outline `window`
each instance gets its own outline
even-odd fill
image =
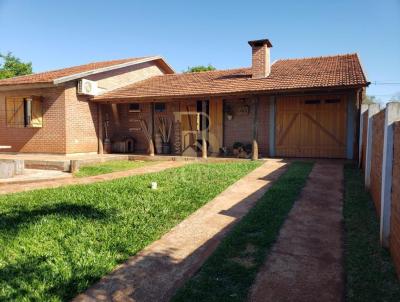
[[[142,111],[140,109],[140,104],[138,103],[130,103],[129,106],[129,112],[138,112]]]
[[[340,103],[340,99],[326,99],[325,102],[327,104],[329,104]]]
[[[306,99],[305,104],[319,104],[322,102],[319,100],[307,100]]]
[[[165,112],[166,110],[166,104],[164,103],[155,103],[154,106],[154,111],[158,113]]]
[[[42,102],[40,97],[33,96],[31,97],[6,97],[6,122],[8,127],[25,128],[41,128],[43,125],[43,121]]]

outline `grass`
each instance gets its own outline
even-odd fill
[[[390,257],[389,251],[381,247],[379,241],[379,225],[373,203],[370,196],[364,189],[362,173],[354,165],[348,164],[344,168],[345,184],[344,219],[345,223],[345,260],[346,282],[346,294],[348,302],[381,301],[400,301],[400,283],[396,276],[395,270]]]
[[[97,175],[110,173],[119,171],[123,171],[137,168],[145,166],[154,164],[156,162],[148,161],[127,161],[120,160],[116,161],[110,161],[81,167],[74,175],[76,177],[85,177]]]
[[[0,196],[0,301],[64,301],[70,299],[109,272],[117,265],[136,253],[155,240],[234,182],[261,164],[260,162],[245,162],[206,164],[191,164],[180,168],[167,170],[157,173],[128,177],[107,182],[34,191]],[[159,189],[152,191],[149,187],[150,181],[157,181]]]
[[[182,287],[176,294],[172,301],[205,301],[210,302],[214,301],[223,302],[245,301],[251,286],[259,269],[264,262],[267,254],[276,240],[280,229],[282,225],[305,183],[312,168],[312,163],[296,162],[291,165],[285,173],[277,180],[256,205],[231,231],[213,254],[205,263],[197,274]]]

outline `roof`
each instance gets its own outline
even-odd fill
[[[165,67],[167,65],[167,70],[172,73],[174,72],[170,66],[159,56],[150,56],[148,57],[131,58],[107,61],[97,62],[56,70],[38,73],[0,80],[0,86],[22,85],[27,84],[56,84],[80,78],[88,75],[133,65],[156,60],[161,60]]]
[[[296,59],[277,60],[271,67],[271,72],[269,77],[253,79],[251,75],[251,68],[241,68],[237,69],[191,73],[176,74],[156,76],[109,92],[94,98],[94,100],[121,100],[125,99],[132,100],[172,98],[235,94],[240,93],[259,93],[283,91],[294,89],[316,88],[361,87],[369,84],[364,74],[357,54],[346,54],[333,56]]]

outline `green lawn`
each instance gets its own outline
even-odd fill
[[[245,301],[249,291],[258,271],[265,260],[267,254],[277,238],[280,229],[282,225],[305,183],[313,165],[312,163],[296,162],[289,167],[287,172],[279,178],[259,201],[256,205],[234,228],[225,238],[211,257],[207,260],[198,273],[181,288],[174,297],[173,301],[185,301],[224,302]]]
[[[350,164],[345,166],[344,174],[345,176],[345,194],[344,209],[345,231],[345,259],[346,281],[346,296],[348,302],[381,301],[400,301],[400,283],[396,275],[388,250],[382,248],[379,243],[379,224],[377,218],[375,209],[370,196],[364,189],[363,180],[363,176],[360,171],[353,165]]]
[[[67,301],[109,272],[116,266],[145,247],[241,177],[261,164],[261,162],[245,162],[206,164],[191,164],[186,166],[157,173],[130,177],[107,182],[50,189],[0,196],[0,301]],[[151,190],[149,187],[150,181],[158,181],[159,190]]]
[[[127,161],[120,160],[118,161],[110,161],[81,167],[78,172],[74,173],[74,177],[84,177],[110,173],[119,171],[123,171],[154,164],[157,162],[151,161]]]

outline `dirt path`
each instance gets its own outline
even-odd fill
[[[153,165],[149,165],[141,167],[136,168],[131,170],[115,172],[111,173],[93,176],[81,178],[72,178],[74,177],[67,178],[50,180],[38,182],[19,184],[18,183],[12,184],[6,184],[0,185],[0,195],[3,194],[13,193],[38,189],[50,188],[54,188],[63,186],[81,184],[88,184],[92,183],[105,181],[131,176],[144,174],[149,173],[153,173],[162,171],[166,169],[179,167],[188,163],[184,161],[163,161]]]
[[[77,302],[88,301],[147,301],[156,302],[168,301],[176,290],[195,273],[216,248],[222,239],[232,227],[236,223],[248,212],[276,179],[282,174],[286,167],[284,162],[270,160],[238,181],[174,228],[168,233],[133,257],[84,293],[79,296],[73,301]]]
[[[316,163],[299,199],[291,211],[280,232],[279,238],[258,275],[251,291],[249,300],[257,302],[266,301],[272,301],[287,302],[291,301],[302,302],[312,302],[343,301],[344,293],[343,266],[342,229],[343,167],[341,163]]]

